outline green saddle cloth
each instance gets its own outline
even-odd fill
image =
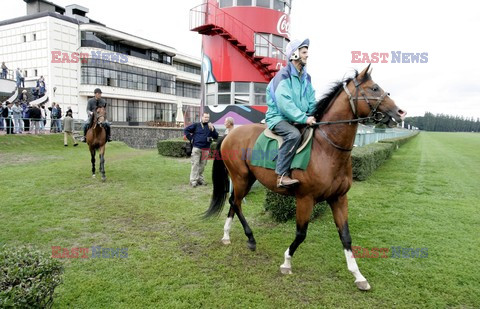
[[[250,155],[251,161],[252,166],[258,166],[270,169],[275,169],[277,160],[273,161],[273,159],[278,155],[278,144],[277,140],[266,137],[263,131],[258,138]],[[295,155],[291,165],[291,169],[300,169],[305,170],[307,167],[310,160],[313,137],[308,142],[305,148],[300,152]]]

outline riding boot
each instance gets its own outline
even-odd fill
[[[88,126],[86,125],[84,125],[83,130],[84,135],[81,139],[81,143],[82,142],[86,143],[86,135],[88,128]]]
[[[277,186],[278,188],[283,187],[287,188],[295,185],[299,183],[299,180],[290,178],[289,175],[285,174],[281,175],[278,175],[277,180]]]

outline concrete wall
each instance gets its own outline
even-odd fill
[[[114,125],[111,130],[112,140],[125,142],[129,146],[135,148],[143,148],[141,149],[156,148],[157,146],[157,141],[162,140],[176,138],[183,138],[183,128],[168,128],[152,127],[140,126],[136,127],[132,126],[120,126]]]

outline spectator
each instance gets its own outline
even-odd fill
[[[50,112],[51,119],[50,130],[51,133],[55,133],[57,131],[56,128],[56,114],[57,116],[56,104],[57,103],[53,102],[51,107],[48,108],[48,109]]]
[[[12,113],[14,124],[14,133],[19,134],[23,133],[23,124],[22,115],[23,111],[21,106],[20,105],[19,101],[16,101],[14,106],[12,108]]]
[[[4,129],[4,123],[3,112],[4,108],[7,108],[2,105],[4,104],[0,104],[0,131],[3,131]]]
[[[30,104],[31,103],[27,102],[26,103],[22,101],[21,105],[22,109],[22,115],[24,127],[24,130],[25,132],[29,132],[30,122],[30,117],[29,112],[30,108]]]
[[[38,92],[39,98],[44,96],[46,91],[46,87],[44,82],[42,81],[41,80],[38,84],[37,89],[38,87]]]
[[[19,102],[26,103],[28,102],[28,99],[27,90],[23,89],[25,90],[22,90],[22,95],[21,93],[19,100],[21,101]]]
[[[212,140],[218,138],[218,134],[213,125],[209,121],[210,113],[204,113],[202,117],[202,121],[198,123],[194,123],[183,130],[185,135],[191,142],[193,139],[193,148],[191,158],[191,165],[192,163],[190,178],[190,185],[194,187],[207,184],[204,178],[203,174],[207,161],[210,150],[210,147]]]
[[[5,120],[6,132],[6,134],[15,134],[13,131],[13,124],[12,117],[13,113],[12,108],[12,103],[8,101],[6,101],[6,107],[3,109],[2,116]]]
[[[41,127],[42,117],[41,109],[36,105],[32,105],[32,106],[29,113],[30,115],[31,120],[31,124],[32,132],[34,132],[34,134],[39,134],[40,132]]]
[[[226,128],[224,134],[225,135],[226,135],[234,129],[234,119],[231,117],[226,117],[224,124]]]
[[[68,136],[72,136],[71,137],[73,141],[73,147],[78,146],[78,144],[75,139],[73,133],[74,121],[72,117],[72,113],[70,109],[66,114],[63,121],[64,133],[64,146],[67,147],[68,145]]]
[[[40,106],[41,116],[40,127],[40,131],[43,132],[46,126],[47,113],[45,108],[45,104],[41,104]]]
[[[5,64],[5,62],[2,62],[1,70],[2,69],[1,75],[3,79],[6,79],[7,78],[8,68]]]
[[[20,69],[21,68],[17,68],[16,73],[16,79],[17,87],[20,88],[20,86],[25,87],[24,82],[24,77]]]
[[[62,120],[61,122],[62,115],[62,111],[58,103],[56,103],[56,108],[57,112],[55,117],[56,121],[57,134],[62,132]]]
[[[35,100],[39,98],[39,87],[33,87],[32,86],[31,91],[33,98],[33,100]]]

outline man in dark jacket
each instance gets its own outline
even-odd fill
[[[14,128],[12,117],[12,102],[6,101],[6,105],[3,110],[2,112],[2,116],[5,120],[6,134],[14,134],[13,130]]]
[[[192,169],[191,167],[190,181],[190,185],[194,187],[207,184],[204,179],[203,172],[205,168],[212,140],[218,138],[218,133],[214,127],[209,121],[210,114],[204,112],[201,122],[192,124],[184,129],[184,134],[193,144],[191,159]]]
[[[84,136],[82,138],[81,142],[86,142],[86,138],[85,137],[94,112],[95,112],[97,107],[103,107],[107,108],[107,103],[102,97],[101,99],[102,93],[101,89],[97,88],[94,91],[94,93],[95,97],[88,100],[87,105],[87,109],[88,119],[83,128],[84,132]],[[111,142],[110,128],[110,124],[106,121],[105,122],[105,126],[107,138],[107,142]]]
[[[41,112],[40,107],[39,109],[37,105],[34,105],[30,108],[29,115],[31,119],[30,123],[31,131],[35,132],[33,133],[35,134],[39,134],[40,132],[40,122],[42,117],[41,116]]]

